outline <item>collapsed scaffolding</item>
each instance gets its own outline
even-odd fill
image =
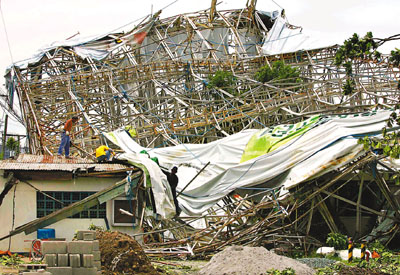
[[[333,64],[338,45],[270,55],[266,54],[264,46],[268,35],[277,19],[283,16],[283,12],[264,12],[255,10],[255,1],[251,1],[245,9],[218,11],[215,2],[208,10],[161,19],[158,13],[145,19],[133,29],[126,32],[111,33],[86,41],[68,41],[46,49],[28,63],[15,66],[6,75],[10,103],[16,92],[23,113],[19,120],[24,121],[29,139],[29,151],[34,154],[56,154],[60,127],[67,118],[76,115],[83,117],[78,125],[74,139],[74,154],[86,157],[91,156],[95,148],[107,141],[102,134],[128,125],[135,129],[137,143],[145,147],[162,147],[187,143],[208,143],[247,129],[301,121],[315,114],[344,114],[365,112],[377,108],[389,109],[398,103],[397,84],[400,74],[388,61],[384,55],[379,62],[372,60],[359,60],[352,65],[356,91],[350,95],[344,95],[342,87],[346,81],[346,70]],[[361,195],[365,189],[380,202],[387,201],[391,211],[398,214],[399,206],[387,183],[390,178],[370,166],[380,161],[380,155],[368,153],[360,158],[335,171],[314,180],[305,182],[291,191],[292,198],[282,201],[276,196],[277,189],[264,190],[252,195],[232,193],[223,199],[218,210],[213,206],[203,217],[187,217],[184,224],[171,220],[157,220],[150,216],[139,217],[140,224],[147,232],[143,234],[148,243],[148,253],[158,254],[207,253],[231,244],[275,245],[282,241],[309,251],[311,243],[319,243],[313,236],[320,232],[313,228],[316,212],[324,223],[317,226],[336,233],[342,230],[336,216],[340,215],[340,209],[327,206],[327,199],[337,206],[339,201],[351,206],[356,215],[356,235],[361,238],[362,212],[382,216],[393,222],[385,233],[389,242],[398,232],[398,217],[381,213],[379,207],[369,207],[362,204]],[[280,60],[299,70],[302,81],[260,83],[253,77],[260,67]],[[218,71],[229,71],[235,76],[235,83],[229,87],[209,87],[208,80]],[[359,187],[352,198],[340,194],[340,189],[360,181]],[[204,220],[203,230],[195,229],[189,225],[200,218]],[[173,240],[165,239],[163,233],[169,231],[173,236]],[[256,196],[270,198],[265,201],[252,199]],[[286,28],[295,29],[299,28],[286,22]],[[382,163],[389,175],[393,170]]]
[[[357,84],[356,91],[352,96],[343,96],[342,89],[345,79],[345,70],[332,65],[337,46],[270,56],[264,55],[262,47],[266,36],[273,23],[274,14],[249,9],[219,11],[213,10],[159,19],[157,14],[127,33],[113,33],[85,42],[66,43],[45,49],[29,63],[14,66],[6,78],[11,97],[17,94],[29,137],[30,152],[36,154],[52,154],[56,152],[58,134],[64,121],[74,115],[83,117],[74,138],[76,144],[90,154],[101,143],[102,133],[130,125],[136,130],[138,143],[147,147],[191,142],[198,143],[208,142],[250,127],[255,128],[303,120],[308,114],[319,113],[362,112],[377,104],[392,106],[397,100],[395,96],[398,71],[390,66],[385,56],[379,64],[367,60],[359,61],[353,70]],[[279,59],[300,70],[304,82],[291,85],[278,83],[261,83],[254,80],[254,73],[262,66]],[[234,87],[214,89],[207,88],[208,77],[218,71],[230,71],[238,79]],[[76,153],[86,155],[81,150]]]

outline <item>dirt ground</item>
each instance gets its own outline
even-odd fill
[[[139,275],[143,274],[153,275],[157,275],[158,273],[152,265],[139,243],[128,235],[120,232],[98,231],[95,238],[99,240],[101,255],[101,262],[103,274],[111,275],[120,274],[135,274]]]
[[[8,267],[0,266],[0,274],[2,275],[17,274],[18,274],[18,269],[16,268]]]
[[[208,261],[203,261],[193,260],[195,261],[188,260],[182,261],[184,260],[151,260],[151,263],[156,271],[161,275],[193,275],[197,274],[200,269],[206,265]],[[18,274],[18,268],[8,267],[0,265],[0,275],[13,275]],[[26,258],[26,259],[28,263],[28,258]],[[104,271],[103,274],[107,274]]]
[[[148,258],[143,251],[140,245],[133,239],[129,236],[118,232],[100,232],[97,236],[100,242],[100,246],[102,262],[102,274],[111,275],[125,274],[150,275],[225,275],[245,274],[250,275],[268,274],[267,271],[273,269],[282,270],[289,267],[294,269],[297,275],[310,275],[316,273],[313,269],[302,263],[293,259],[275,254],[262,247],[231,246],[213,256],[209,261],[203,260],[177,260]],[[385,275],[380,271],[370,270],[362,268],[345,266],[340,272],[340,274],[347,274],[360,275],[364,274],[373,275]],[[0,265],[0,275],[13,275],[18,274],[18,267],[8,267]],[[24,262],[29,263],[29,258],[21,258]]]
[[[209,263],[209,261],[187,260],[150,260],[152,264],[156,271],[160,275],[199,275],[201,270]],[[352,267],[347,267],[342,270],[340,274],[347,275],[385,275],[386,273],[381,272],[377,271],[367,270],[362,268]],[[18,268],[0,266],[0,275],[14,275],[18,274]],[[27,263],[29,258],[26,258]],[[228,274],[235,274],[233,273],[225,273]],[[134,272],[130,274],[135,274]]]

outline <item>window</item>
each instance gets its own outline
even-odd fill
[[[37,218],[43,217],[50,214],[55,211],[81,200],[96,192],[66,192],[50,191],[42,192],[36,192],[37,198]],[[106,218],[106,203],[102,203],[104,204],[94,206],[89,209],[76,214],[70,218],[76,218],[80,219],[87,218]],[[44,195],[44,193],[64,203],[62,204],[49,197]]]
[[[112,225],[117,226],[131,226],[135,225],[135,219],[136,205],[135,200],[128,200],[125,198],[120,198],[114,199],[112,202],[112,214],[113,212],[112,221]],[[121,209],[128,212],[133,214],[134,216],[133,217],[119,210]]]

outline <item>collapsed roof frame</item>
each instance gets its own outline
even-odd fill
[[[13,68],[15,82],[7,86],[15,88],[29,136],[29,150],[35,154],[54,154],[57,150],[59,130],[66,119],[74,115],[85,117],[78,125],[75,140],[77,147],[86,150],[72,149],[82,156],[90,155],[103,139],[101,134],[131,124],[137,133],[136,140],[145,147],[171,145],[188,142],[197,143],[208,142],[250,127],[255,128],[302,120],[305,116],[315,113],[363,112],[380,103],[387,107],[396,104],[395,91],[395,82],[399,77],[399,71],[389,66],[385,56],[379,64],[371,61],[359,61],[353,69],[356,85],[356,93],[350,96],[342,96],[342,85],[345,81],[345,70],[332,65],[337,46],[300,52],[269,56],[263,55],[262,44],[274,18],[250,8],[224,11],[211,10],[159,19],[157,14],[127,33],[115,33],[104,35],[97,39],[77,44],[70,42],[45,49],[37,62]],[[300,84],[260,83],[254,80],[254,73],[261,67],[278,59],[298,68],[304,81]],[[208,78],[218,70],[231,71],[237,78],[237,85],[224,89],[211,89],[207,87]],[[95,59],[93,52],[107,53],[104,58]]]
[[[202,256],[213,253],[230,245],[239,245],[262,246],[273,248],[282,253],[289,253],[303,251],[306,255],[317,246],[324,245],[323,237],[330,232],[343,232],[343,222],[338,217],[343,208],[350,207],[355,213],[355,232],[353,236],[355,241],[367,241],[382,240],[388,245],[400,230],[400,202],[395,199],[388,185],[387,172],[376,170],[376,165],[386,165],[382,163],[382,157],[369,152],[338,170],[327,175],[307,182],[290,190],[290,198],[282,200],[277,195],[279,188],[255,188],[252,194],[248,193],[243,196],[238,195],[239,189],[227,196],[217,205],[208,210],[205,214],[199,217],[183,217],[179,220],[167,220],[157,221],[150,217],[146,217],[144,233],[135,234],[134,236],[143,236],[146,241],[144,248],[147,254],[153,256],[174,256],[185,254],[195,256]],[[361,199],[362,195],[369,190],[373,193],[378,204],[384,203],[386,211],[393,211],[393,215],[367,206]],[[384,228],[379,227],[385,224],[381,221],[378,227],[371,228],[368,224],[369,230],[367,235],[362,233],[362,216],[372,216],[374,222],[377,216],[387,221]],[[338,192],[346,187],[354,189],[355,193],[349,194],[342,194]],[[339,211],[333,208],[330,200],[343,203]],[[201,219],[204,225],[200,228],[192,227]],[[356,187],[353,182],[358,182]],[[355,195],[355,200],[350,197]]]

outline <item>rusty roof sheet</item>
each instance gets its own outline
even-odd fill
[[[82,171],[101,172],[111,172],[121,170],[125,170],[130,169],[130,167],[122,164],[110,163],[97,163],[87,159],[77,158],[66,159],[57,157],[57,156],[40,155],[20,154],[17,159],[9,159],[0,161],[0,169],[5,170],[28,170],[33,171],[37,170],[48,171],[70,171],[70,172],[78,170]]]

